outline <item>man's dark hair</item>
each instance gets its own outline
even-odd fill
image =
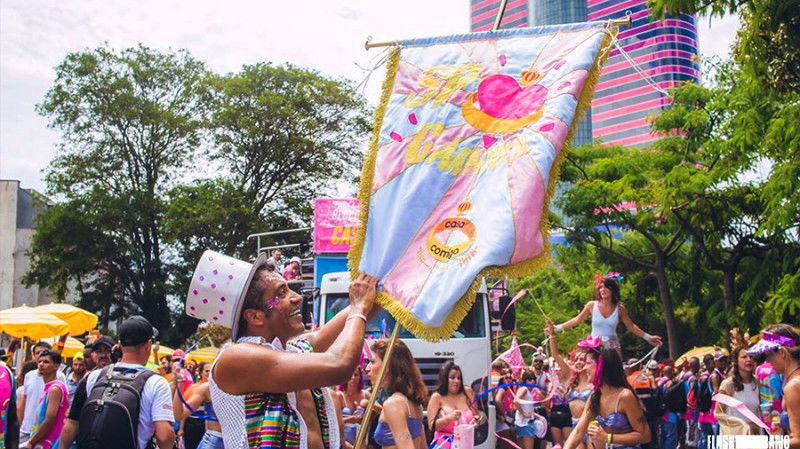
[[[31,350],[34,351],[38,348],[40,347],[44,347],[46,349],[52,349],[52,345],[50,343],[42,341],[41,341],[34,344]]]
[[[39,358],[44,357],[50,357],[53,362],[57,365],[60,365],[62,361],[62,356],[56,351],[52,349],[45,349],[40,353]]]
[[[265,265],[257,269],[248,287],[243,303],[239,320],[239,325],[238,327],[240,335],[246,328],[246,321],[243,312],[248,309],[253,309],[262,311],[269,316],[270,312],[264,303],[262,296],[267,287],[267,283],[262,281],[261,278],[262,274],[269,271]]]

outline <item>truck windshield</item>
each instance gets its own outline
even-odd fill
[[[472,308],[466,316],[454,334],[452,338],[478,338],[486,336],[486,328],[484,320],[484,301],[480,293]],[[382,309],[367,325],[366,333],[378,336],[384,334],[388,336],[394,328],[395,320],[389,313]],[[347,293],[331,294],[326,295],[326,301],[325,322],[329,321],[340,311],[349,305],[350,301]],[[400,337],[406,339],[415,338],[412,334],[405,330],[400,333]]]

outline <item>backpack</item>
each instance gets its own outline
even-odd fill
[[[701,412],[707,412],[711,410],[713,393],[713,388],[710,376],[704,382],[698,383],[697,396],[697,409]]]
[[[107,448],[124,449],[137,449],[138,427],[141,398],[141,394],[147,380],[156,373],[149,370],[143,369],[131,374],[126,374],[113,369],[114,365],[109,365],[102,369],[80,412],[77,442],[77,449],[103,449]]]
[[[684,388],[684,382],[675,382],[668,388],[661,388],[659,391],[659,395],[665,411],[677,413],[684,413],[687,409],[687,400]]]

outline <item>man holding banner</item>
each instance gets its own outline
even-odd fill
[[[259,448],[339,448],[341,431],[334,404],[326,386],[345,383],[355,368],[362,350],[366,322],[371,314],[376,293],[377,279],[364,275],[359,276],[350,286],[351,305],[315,333],[305,335],[301,312],[302,297],[291,290],[281,276],[265,269],[266,256],[262,254],[253,265],[207,250],[196,267],[189,289],[186,311],[191,316],[231,328],[235,343],[221,352],[212,368],[209,381],[213,404],[222,428],[224,444],[227,449],[245,449],[257,444]]]

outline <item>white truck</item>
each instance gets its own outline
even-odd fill
[[[474,381],[489,375],[489,367],[492,360],[491,345],[491,331],[487,288],[484,284],[479,291],[474,305],[454,334],[449,340],[433,343],[418,339],[405,330],[401,332],[400,339],[409,347],[421,372],[426,385],[431,392],[435,387],[440,367],[448,360],[453,360],[461,367],[465,384],[469,385]],[[349,271],[323,274],[318,297],[319,324],[323,324],[350,303],[348,294],[350,278]],[[487,427],[476,432],[475,449],[494,448],[496,443],[495,430],[495,410],[493,402],[490,397],[487,412]],[[391,334],[395,321],[393,317],[383,310],[367,324],[367,334],[378,337]]]

